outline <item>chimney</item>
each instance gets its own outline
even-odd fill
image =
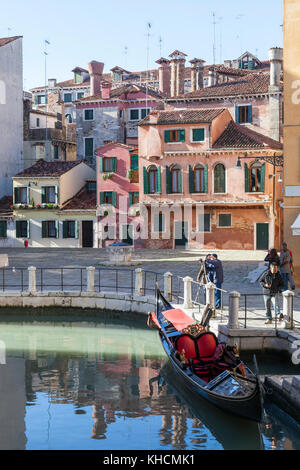
[[[103,81],[101,85],[101,95],[102,99],[109,99],[111,94],[111,90],[112,84],[109,82],[105,82]]]
[[[100,62],[94,61],[93,61],[88,64],[88,69],[90,77],[90,95],[92,96],[96,94],[99,94],[101,90],[101,83],[104,65],[105,64]]]
[[[231,68],[232,66],[232,61],[230,60],[224,60],[224,66],[227,67]]]
[[[280,85],[280,77],[283,59],[283,49],[281,48],[275,47],[269,49],[270,71],[270,87],[279,87]]]
[[[57,81],[56,79],[52,78],[50,79],[48,79],[48,86],[49,88],[56,87]]]
[[[186,54],[185,54],[177,50],[168,56],[171,57],[171,96],[176,96],[184,93],[185,64],[185,60]]]
[[[208,84],[209,88],[211,86],[215,86],[216,84],[216,74],[214,70],[212,68],[210,71],[209,69]]]
[[[205,61],[203,60],[194,58],[194,59],[190,61],[191,65],[191,91],[195,91],[201,88],[203,88],[203,75],[204,65]]]
[[[161,66],[158,68],[159,76],[159,89],[160,91],[168,96],[170,95],[170,81],[171,77],[170,62],[169,60],[162,57],[158,60],[155,62]]]

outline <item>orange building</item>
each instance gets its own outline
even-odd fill
[[[179,247],[217,249],[257,249],[266,250],[274,246],[278,247],[282,240],[281,230],[282,220],[280,202],[282,198],[281,167],[283,162],[282,144],[264,135],[234,122],[229,111],[224,108],[203,108],[168,111],[153,110],[139,125],[139,159],[140,205],[147,209],[148,225],[148,237],[144,235],[146,248],[171,248]]]

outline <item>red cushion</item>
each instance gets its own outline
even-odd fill
[[[184,336],[179,337],[177,341],[176,348],[177,346],[177,350],[181,355],[183,348],[184,350],[185,358],[188,359],[195,359],[197,356],[195,344],[193,339],[186,335],[182,335]]]
[[[197,339],[197,344],[199,352],[199,355],[202,360],[206,360],[210,359],[214,356],[217,345],[217,341],[213,333],[207,332],[203,334]]]

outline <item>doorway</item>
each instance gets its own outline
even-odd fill
[[[256,223],[256,249],[259,250],[268,250],[269,248],[269,224],[267,223]]]
[[[94,236],[93,225],[93,221],[82,221],[82,247],[93,247]]]
[[[185,247],[187,243],[187,239],[186,235],[188,234],[188,222],[176,222],[175,220],[174,225],[174,234],[175,244],[175,248],[180,248]]]

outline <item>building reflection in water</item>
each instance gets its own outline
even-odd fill
[[[31,333],[23,344],[23,348],[8,354],[7,366],[0,365],[0,424],[0,442],[0,449],[22,449],[26,448],[25,423],[26,400],[28,406],[37,404],[39,393],[46,393],[50,404],[72,404],[74,408],[74,415],[87,414],[90,418],[89,438],[100,440],[106,439],[110,427],[120,419],[145,418],[155,415],[160,417],[160,426],[149,430],[157,435],[162,448],[184,449],[189,448],[206,448],[207,440],[215,439],[206,422],[203,424],[176,395],[171,387],[162,384],[159,372],[165,360],[163,353],[157,353],[156,336],[147,334],[142,330],[129,328],[116,339],[116,335],[111,333],[109,325],[105,325],[105,330],[99,329],[88,336],[81,330],[75,340],[69,331],[56,327],[55,336],[56,343],[49,349],[43,345],[43,337]],[[288,436],[275,432],[276,423],[270,419],[264,429],[268,440],[273,431],[276,448],[294,448],[293,436]],[[51,419],[47,425],[51,427]],[[300,446],[297,441],[296,448]]]

